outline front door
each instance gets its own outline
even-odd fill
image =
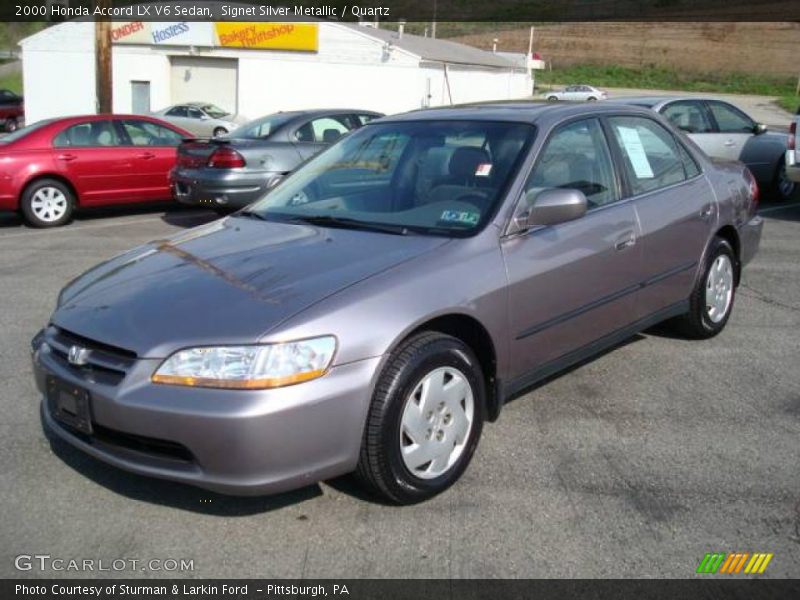
[[[632,321],[635,293],[640,275],[640,258],[639,231],[634,209],[630,203],[620,202],[620,189],[603,129],[597,119],[585,119],[561,126],[551,134],[528,179],[523,201],[535,206],[538,192],[554,188],[573,188],[581,190],[587,196],[589,211],[581,219],[552,226],[538,227],[521,234],[511,235],[501,242],[509,280],[509,322],[511,338],[512,378],[519,380],[605,336],[620,330]]]
[[[133,149],[123,144],[111,120],[94,120],[70,126],[59,134],[54,140],[52,149],[54,161],[67,178],[75,186],[81,205],[88,206],[127,201],[136,196],[140,181],[135,165]]]

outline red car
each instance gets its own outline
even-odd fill
[[[41,121],[0,138],[0,210],[20,211],[28,223],[37,227],[53,227],[68,223],[75,207],[89,207],[172,199],[167,175],[176,162],[176,148],[183,138],[193,137],[186,131],[154,118],[138,115],[91,115]]]
[[[8,132],[14,131],[21,125],[24,120],[24,102],[23,97],[7,89],[0,89],[0,125]]]

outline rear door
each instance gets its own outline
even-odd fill
[[[181,134],[165,126],[142,119],[121,119],[117,121],[118,132],[124,144],[132,149],[134,169],[139,177],[136,200],[144,201],[153,200],[171,200],[168,174],[175,165],[177,148],[183,138]]]
[[[140,191],[141,179],[136,168],[135,149],[123,143],[112,120],[92,120],[67,127],[54,138],[52,153],[56,163],[66,178],[72,182],[78,193],[80,204],[87,206],[108,204],[131,201]]]
[[[691,291],[702,254],[716,219],[717,205],[710,185],[692,156],[675,135],[660,123],[647,116],[608,117],[608,128],[620,162],[625,186],[625,194],[634,208],[641,228],[642,270],[640,278],[641,290],[637,293],[635,310],[636,318],[642,318],[687,299]]]
[[[715,134],[710,134],[708,144],[709,150],[702,146],[710,156],[732,160],[738,160],[747,141],[754,136],[756,123],[748,116],[737,108],[725,102],[714,100],[705,101],[715,125]]]
[[[535,205],[537,194],[551,188],[574,188],[583,191],[589,203],[589,210],[584,217],[566,223],[534,228],[524,233],[507,236],[501,243],[509,280],[509,319],[514,377],[530,376],[539,369],[625,327],[633,320],[634,296],[641,272],[638,222],[631,203],[622,201],[607,139],[599,120],[593,118],[579,120],[561,126],[552,133],[540,153],[525,186],[526,192],[520,201]]]

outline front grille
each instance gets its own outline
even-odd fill
[[[54,357],[66,368],[80,376],[108,385],[118,385],[132,367],[137,357],[135,352],[93,340],[54,326],[49,326],[44,333],[44,340],[50,348]],[[69,353],[72,346],[77,346],[88,351],[85,358],[85,364],[81,365],[72,364],[69,360]]]

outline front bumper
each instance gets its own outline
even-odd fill
[[[785,155],[786,167],[786,174],[788,179],[794,182],[800,183],[800,153],[796,150],[787,150]]]
[[[241,208],[261,198],[280,175],[279,173],[267,172],[250,173],[245,171],[227,170],[175,168],[170,174],[170,182],[174,199],[183,204],[216,208]]]
[[[92,456],[127,471],[180,482],[231,495],[259,495],[290,490],[350,472],[355,468],[379,357],[338,366],[319,379],[274,390],[251,391],[206,389],[154,384],[149,380],[160,359],[136,359],[118,384],[99,371],[70,365],[55,347],[39,339],[32,356],[36,386],[43,395],[42,410],[45,426],[65,441]],[[47,379],[52,376],[89,391],[93,434],[85,435],[56,419],[52,404],[47,398]]]

